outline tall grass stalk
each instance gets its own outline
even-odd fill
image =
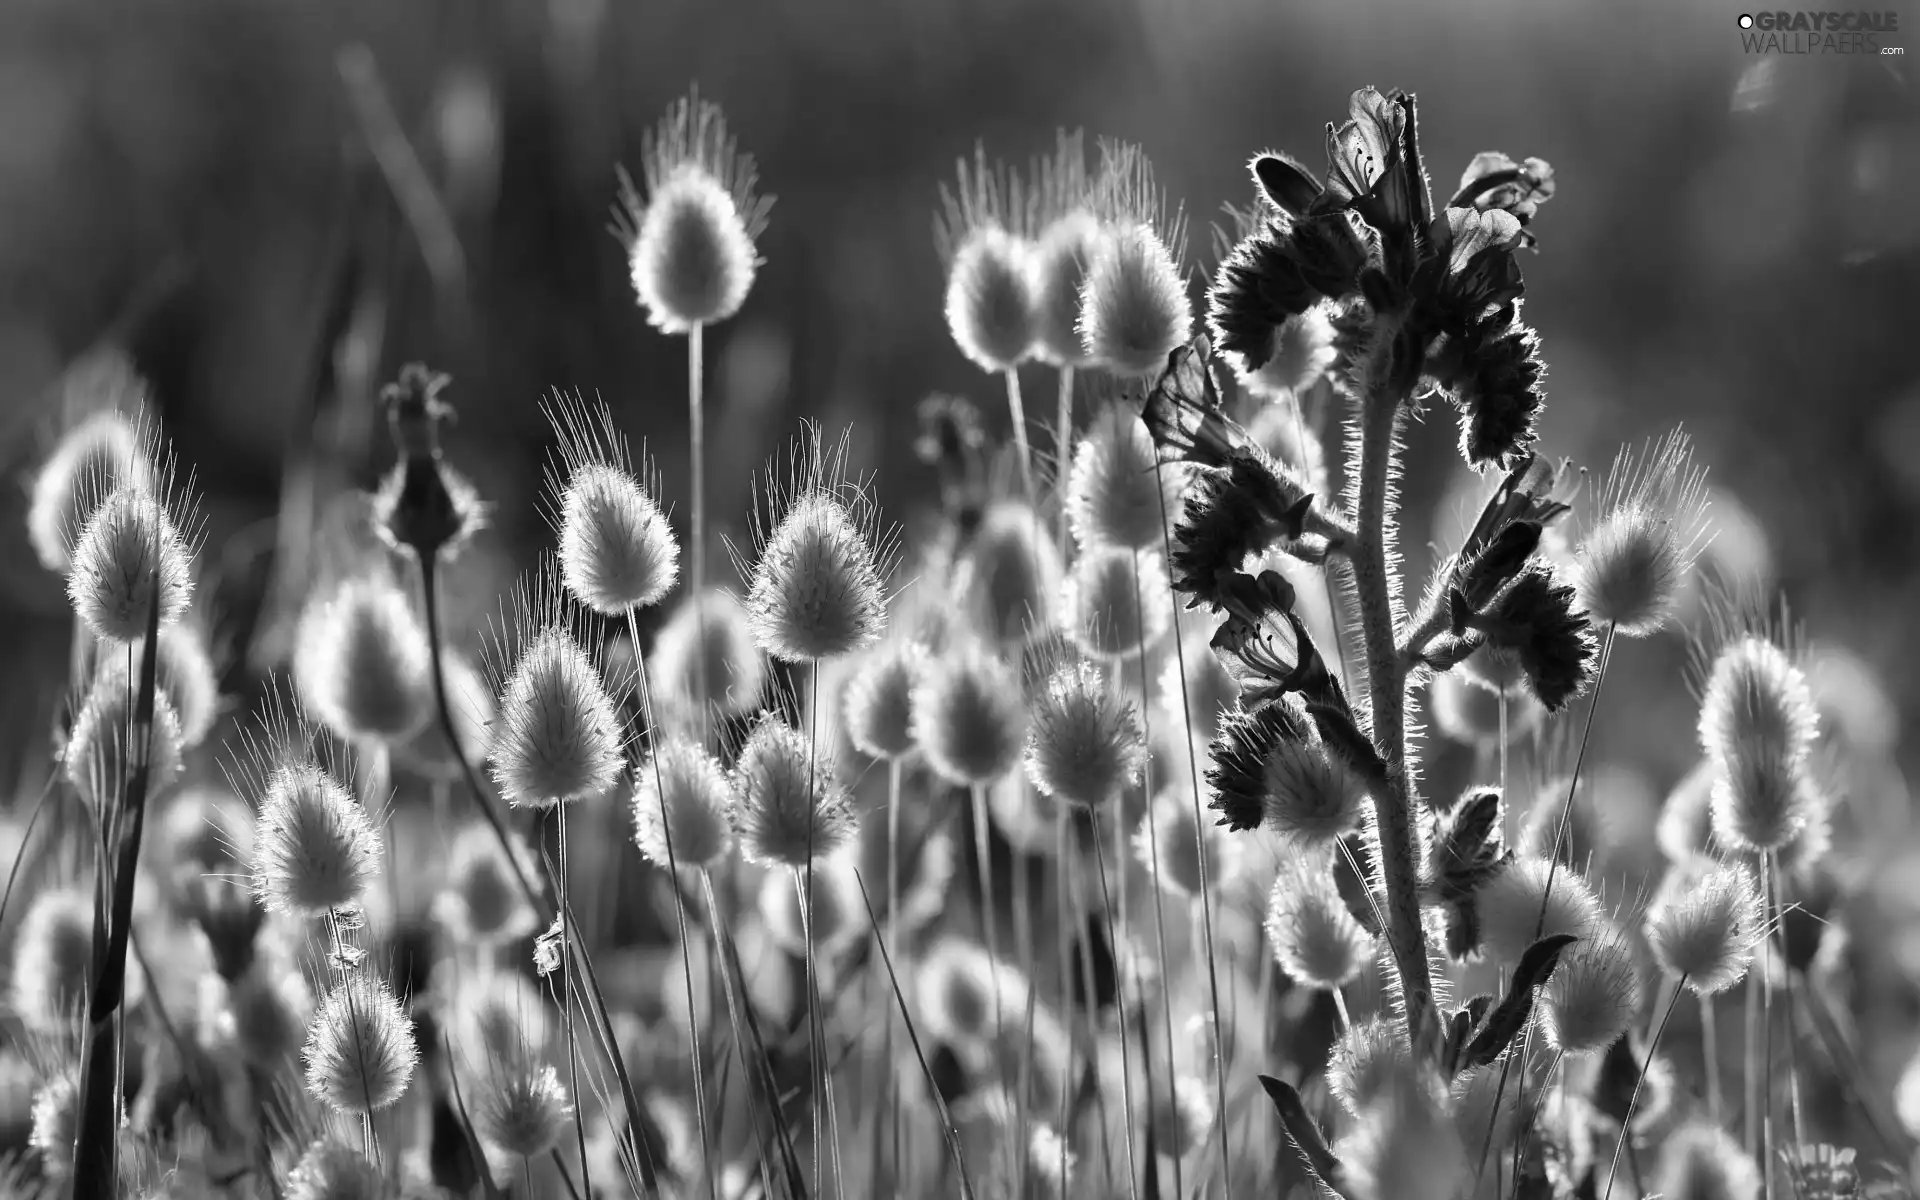
[[[1647,1073],[1651,1068],[1660,1042],[1687,983],[1687,976],[1683,974],[1676,981],[1661,1018],[1649,1042],[1645,1057],[1636,1070],[1634,1084],[1606,1178],[1606,1185],[1601,1200],[1609,1200],[1617,1176],[1622,1150],[1631,1142],[1631,1123]]]
[[[1023,495],[1030,505],[1035,503],[1037,498],[1032,471],[1032,460],[1021,388],[1016,367],[1008,367],[1004,372],[1010,418],[1023,489]]]
[[[1125,993],[1126,965],[1121,961],[1122,949],[1114,931],[1114,901],[1109,887],[1098,811],[1089,809],[1094,844],[1092,850],[1100,883],[1109,944],[1115,949],[1114,985],[1119,1019],[1119,1046],[1122,1082],[1124,1148],[1126,1157],[1127,1193],[1132,1200],[1138,1200],[1137,1158],[1134,1144],[1135,1112],[1128,1041],[1129,1026]],[[1122,832],[1116,824],[1116,833]]]
[[[888,761],[887,839],[887,923],[884,949],[896,953],[899,947],[900,925],[899,847],[901,797],[903,768],[901,760],[897,756]],[[899,1090],[893,1071],[895,1011],[889,1006],[883,1041],[883,1062],[885,1066],[882,1082],[886,1099],[886,1115],[890,1130],[892,1157],[896,1178],[904,1177],[904,1147]]]
[[[1057,538],[1064,566],[1068,555],[1070,546],[1068,512],[1066,500],[1068,482],[1072,464],[1072,422],[1075,379],[1075,368],[1070,364],[1063,364],[1058,369],[1058,393],[1055,434],[1057,525]]]
[[[575,962],[572,912],[569,899],[570,864],[568,850],[567,801],[557,803],[558,872],[557,889],[562,912],[561,964],[569,1081],[571,1095],[579,1098],[578,1048],[575,1021]],[[583,1182],[590,1194],[592,1189],[583,1122],[576,1113],[574,1126]]]
[[[1702,993],[1699,997],[1703,1066],[1707,1110],[1710,1121],[1717,1126],[1722,1122],[1723,1103],[1720,1078],[1717,1027],[1713,997]]]
[[[980,901],[979,913],[983,940],[989,955],[990,985],[993,996],[993,1021],[996,1038],[1004,1028],[1003,1001],[1000,989],[1000,959],[998,929],[998,907],[994,901],[990,852],[991,847],[989,806],[986,785],[976,783],[970,787],[971,811]]]

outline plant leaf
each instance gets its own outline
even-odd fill
[[[1535,989],[1547,981],[1561,953],[1579,938],[1569,934],[1556,934],[1538,940],[1525,951],[1515,969],[1506,995],[1489,1015],[1484,1026],[1468,1045],[1459,1065],[1461,1071],[1470,1070],[1491,1062],[1501,1054],[1525,1025],[1532,1009]]]
[[[1260,1074],[1259,1081],[1272,1102],[1288,1135],[1321,1183],[1336,1195],[1340,1194],[1344,1182],[1343,1165],[1328,1146],[1318,1127],[1307,1112],[1299,1094],[1292,1086],[1272,1076]]]

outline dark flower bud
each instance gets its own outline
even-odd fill
[[[1484,614],[1468,619],[1467,624],[1483,633],[1492,648],[1508,651],[1518,659],[1533,693],[1549,711],[1557,711],[1582,691],[1589,680],[1595,649],[1590,623],[1584,613],[1575,611],[1575,590],[1557,581],[1547,568],[1537,567],[1525,572]]]
[[[1503,805],[1501,792],[1494,788],[1482,788],[1468,794],[1444,821],[1434,856],[1435,887],[1442,898],[1451,901],[1467,899],[1502,868],[1511,853],[1506,849],[1502,829]]]
[[[1460,561],[1455,572],[1455,589],[1468,605],[1476,609],[1485,605],[1518,574],[1538,549],[1543,531],[1538,523],[1523,520],[1510,523],[1474,555]]]
[[[1273,353],[1274,331],[1290,318],[1307,311],[1320,297],[1289,250],[1287,235],[1272,226],[1241,240],[1223,260],[1208,294],[1207,327],[1221,351],[1237,356],[1249,372],[1264,366]]]
[[[1296,264],[1303,278],[1313,289],[1329,299],[1339,299],[1353,293],[1369,256],[1366,242],[1350,217],[1346,213],[1334,212],[1302,218],[1293,225],[1290,236],[1289,256]]]
[[[1290,156],[1275,152],[1265,152],[1255,157],[1250,164],[1251,173],[1265,198],[1278,209],[1295,218],[1302,217],[1324,189],[1304,166]]]
[[[1468,360],[1467,372],[1456,382],[1454,399],[1461,412],[1461,452],[1471,465],[1505,464],[1529,449],[1535,438],[1535,421],[1545,401],[1541,383],[1545,368],[1538,356],[1539,340],[1532,330],[1516,323],[1499,336],[1482,344]]]
[[[454,409],[440,395],[451,379],[416,362],[403,367],[397,380],[382,389],[381,399],[387,410],[390,430],[400,461],[375,495],[375,526],[385,540],[422,558],[454,552],[483,522],[483,508],[470,485],[442,465],[440,435],[443,424],[454,417]]]

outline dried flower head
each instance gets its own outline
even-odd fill
[[[635,773],[632,807],[636,843],[644,856],[661,868],[703,869],[718,865],[732,849],[733,835],[728,820],[732,789],[722,766],[701,744],[679,735],[665,735],[656,741],[652,755]]]
[[[1081,296],[1086,272],[1099,246],[1100,222],[1092,210],[1083,132],[1060,130],[1054,155],[1039,162],[1033,177],[1033,248],[1031,252],[1034,355],[1044,362],[1061,367],[1077,367],[1089,364],[1078,330]]]
[[[161,627],[177,622],[188,607],[193,588],[192,565],[193,552],[161,500],[152,492],[129,482],[108,495],[94,511],[74,544],[67,591],[75,611],[96,636],[111,643],[126,643],[144,635],[148,611],[157,590]]]
[[[1132,840],[1134,856],[1163,889],[1176,896],[1196,897],[1203,894],[1202,855],[1207,854],[1208,880],[1216,883],[1219,866],[1214,827],[1197,820],[1190,793],[1167,791],[1156,798],[1144,814]]]
[[[1759,630],[1729,636],[1711,658],[1702,690],[1699,729],[1701,744],[1709,756],[1724,764],[1739,758],[1797,765],[1810,750],[1818,733],[1818,718],[1810,687],[1791,650],[1791,638],[1776,639]],[[1705,646],[1696,657],[1706,659]]]
[[[1003,777],[1020,762],[1030,723],[1015,672],[979,645],[963,642],[930,662],[913,697],[913,724],[915,739],[935,773],[958,785],[988,784]]]
[[[430,650],[425,631],[405,591],[381,571],[348,580],[308,605],[299,622],[293,664],[294,677],[307,709],[339,737],[352,741],[399,743],[416,734],[433,718],[433,701]]]
[[[1358,1117],[1402,1082],[1416,1077],[1417,1070],[1403,1031],[1396,1021],[1374,1016],[1354,1023],[1337,1038],[1332,1048],[1326,1070],[1328,1088],[1351,1115]]]
[[[1368,799],[1367,786],[1341,755],[1331,753],[1293,701],[1282,698],[1228,711],[1210,748],[1206,782],[1213,795],[1209,806],[1222,814],[1222,823],[1233,829],[1269,828],[1304,846],[1329,843],[1358,826]]]
[[[1178,519],[1186,476],[1185,464],[1159,465],[1151,435],[1135,413],[1118,403],[1101,411],[1091,422],[1074,455],[1065,503],[1075,539],[1083,547],[1118,547],[1136,550],[1158,549],[1163,537],[1163,513],[1169,523]]]
[[[419,1058],[411,1022],[390,989],[382,982],[354,974],[336,985],[316,1009],[303,1052],[308,1090],[331,1109],[344,1114],[365,1115],[389,1107],[405,1092]]]
[[[1117,376],[1151,376],[1164,368],[1169,354],[1190,340],[1192,315],[1182,263],[1186,252],[1185,219],[1176,207],[1171,212],[1149,162],[1138,146],[1104,141],[1100,175],[1091,195],[1103,229],[1082,284],[1078,329],[1087,357]]]
[[[1661,892],[1646,914],[1646,940],[1656,963],[1668,974],[1679,977],[1698,995],[1710,996],[1726,990],[1745,977],[1762,927],[1757,893],[1749,873],[1741,866],[1694,859],[1671,870]]]
[[[43,1172],[49,1179],[64,1180],[72,1173],[79,1129],[79,1089],[75,1075],[69,1071],[54,1075],[35,1089],[32,1099],[29,1144],[40,1157]]]
[[[1087,656],[1109,661],[1127,658],[1153,648],[1172,624],[1171,591],[1157,556],[1111,546],[1085,550],[1068,576],[1063,593],[1063,613],[1068,634]]]
[[[750,571],[746,605],[754,641],[770,656],[788,662],[804,662],[841,656],[872,646],[886,629],[885,581],[893,555],[892,535],[876,535],[877,511],[868,490],[843,481],[847,446],[844,436],[830,451],[824,449],[818,427],[809,426],[794,455],[788,487],[769,485],[765,513],[755,512],[755,539],[759,558]]]
[[[927,650],[918,642],[898,641],[882,646],[859,664],[848,684],[842,700],[847,732],[856,750],[873,758],[894,762],[907,756],[916,748],[913,724],[913,697],[928,663]]]
[[[380,1200],[387,1192],[386,1182],[378,1166],[358,1149],[332,1137],[323,1137],[309,1146],[282,1182],[281,1189],[287,1200]]]
[[[671,336],[725,320],[736,313],[750,291],[760,261],[754,243],[765,227],[773,199],[756,194],[756,172],[752,158],[738,151],[718,105],[700,100],[696,90],[673,104],[643,142],[642,158],[645,198],[623,171],[614,229],[627,248],[632,286],[652,325]]]
[[[1663,1143],[1651,1183],[1655,1193],[1667,1200],[1755,1200],[1761,1191],[1762,1181],[1759,1168],[1733,1137],[1715,1125],[1693,1121],[1672,1132]]]
[[[156,686],[151,727],[144,727],[135,719],[138,708],[138,659],[131,673],[125,654],[108,652],[101,657],[62,754],[63,773],[84,801],[98,808],[116,803],[135,766],[144,758],[148,768],[149,795],[166,788],[180,773],[183,741],[179,720],[167,694]]]
[[[744,857],[756,863],[804,868],[810,861],[832,856],[854,840],[859,820],[850,797],[839,783],[833,758],[771,713],[755,726],[741,749],[733,770],[733,821]]]
[[[380,871],[384,842],[365,810],[333,775],[311,762],[294,761],[274,767],[266,779],[255,826],[252,877],[254,893],[269,910],[312,915],[355,908]]]
[[[524,938],[536,930],[539,920],[521,889],[519,880],[492,830],[482,824],[468,824],[452,838],[445,885],[434,901],[433,914],[456,944],[497,946]],[[530,880],[537,877],[522,854],[521,872]]]
[[[624,438],[615,426],[609,408],[601,401],[590,408],[582,398],[557,394],[544,409],[556,433],[558,462],[549,469],[549,489],[553,494],[550,519],[556,530],[561,578],[567,590],[590,611],[618,617],[659,602],[678,579],[679,547],[651,488],[642,485]]]
[[[1095,666],[1084,662],[1066,665],[1054,674],[1030,706],[1024,758],[1028,777],[1039,790],[1067,803],[1089,808],[1103,807],[1138,780],[1147,753],[1134,706],[1118,694]]]
[[[484,1070],[474,1088],[472,1118],[475,1133],[490,1150],[514,1160],[532,1159],[552,1150],[569,1126],[573,1110],[566,1090],[552,1066],[517,1060]]]
[[[999,644],[1018,643],[1051,626],[1063,572],[1060,550],[1046,531],[1047,523],[1024,503],[1009,501],[988,506],[957,564],[952,591],[970,606],[979,633]]]
[[[1323,857],[1293,853],[1284,858],[1268,897],[1265,928],[1274,958],[1289,977],[1305,986],[1330,990],[1340,988],[1357,976],[1373,956],[1373,940],[1348,911],[1336,890]]]
[[[1516,963],[1527,948],[1540,938],[1566,933],[1584,939],[1595,937],[1606,924],[1602,904],[1589,883],[1576,872],[1539,857],[1514,858],[1475,893],[1480,920],[1483,944],[1493,961],[1505,965]]]
[[[1629,1028],[1638,1014],[1641,986],[1631,949],[1623,937],[1613,929],[1605,929],[1568,947],[1561,954],[1539,998],[1550,1045],[1567,1055],[1597,1054],[1607,1049]]]
[[[563,601],[553,594],[551,581],[543,574],[518,602],[520,648],[499,687],[498,713],[488,754],[493,777],[510,805],[543,808],[602,796],[612,787],[623,765],[621,728],[617,709],[596,665],[577,639]],[[503,638],[495,661],[508,657]]]
[[[81,1015],[89,994],[92,969],[93,904],[89,896],[76,888],[57,888],[37,894],[21,921],[13,946],[9,997],[13,1013],[31,1030],[45,1036],[67,1031]]]
[[[69,573],[76,541],[101,501],[126,484],[149,493],[156,489],[158,475],[152,455],[153,443],[139,398],[143,386],[124,359],[113,356],[85,370],[86,381],[70,375],[66,388],[71,395],[76,384],[92,394],[87,402],[102,406],[77,420],[62,435],[31,481],[27,515],[28,538],[43,567],[59,575]]]
[[[1681,592],[1705,541],[1707,499],[1704,470],[1692,464],[1690,440],[1677,429],[1659,442],[1649,444],[1637,457],[1623,448],[1597,497],[1598,518],[1579,548],[1573,580],[1581,604],[1593,620],[1626,637],[1647,637],[1671,622]]]
[[[949,330],[961,352],[984,371],[995,373],[1013,369],[1032,354],[1038,334],[1035,247],[1029,236],[1033,212],[1024,183],[1006,164],[990,163],[982,146],[977,146],[972,164],[963,158],[957,165],[957,186],[942,189],[942,214],[935,227],[936,244],[948,269],[945,310]]]
[[[752,710],[759,702],[767,676],[766,663],[755,645],[746,610],[732,592],[716,588],[688,598],[675,608],[658,631],[646,664],[654,704],[682,717],[711,708],[720,717],[738,716]]]

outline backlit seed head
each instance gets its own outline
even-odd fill
[[[1442,1091],[1428,1079],[1405,1075],[1371,1105],[1358,1123],[1337,1145],[1336,1151],[1346,1165],[1354,1200],[1450,1200],[1459,1195],[1472,1169],[1469,1151],[1458,1134]]]
[[[1138,780],[1147,754],[1134,706],[1116,693],[1096,666],[1075,662],[1056,672],[1031,704],[1024,757],[1028,778],[1043,792],[1065,802],[1087,808],[1103,807]]]
[[[1052,625],[1063,572],[1059,549],[1046,531],[1046,521],[1031,508],[1019,502],[1002,502],[989,506],[957,564],[952,593],[965,598],[981,635],[1001,645],[1019,642]]]
[[[1337,1038],[1330,1053],[1326,1074],[1329,1089],[1351,1115],[1358,1117],[1393,1090],[1399,1083],[1416,1077],[1416,1067],[1401,1027],[1391,1020],[1373,1017],[1355,1023]]]
[[[976,944],[949,937],[937,943],[925,956],[915,982],[917,1009],[924,1030],[935,1040],[962,1047],[990,1037],[995,1027],[995,998],[991,983],[998,974],[1004,990],[1014,970],[1010,964],[995,964],[984,948]],[[1005,996],[1001,997],[1004,1018]]]
[[[169,786],[180,772],[183,743],[179,720],[166,693],[156,687],[150,735],[134,719],[138,704],[137,674],[130,674],[124,653],[111,652],[102,656],[62,754],[63,773],[80,796],[95,808],[116,803],[144,751],[148,765],[149,796]]]
[[[1086,270],[1098,245],[1100,224],[1090,207],[1090,185],[1085,158],[1085,140],[1082,131],[1059,130],[1054,155],[1040,161],[1034,174],[1032,285],[1036,357],[1054,367],[1087,365],[1078,329],[1080,298]]]
[[[1602,864],[1618,838],[1613,826],[1616,810],[1607,803],[1613,796],[1603,796],[1603,788],[1622,786],[1617,776],[1611,782],[1604,773],[1591,773],[1573,790],[1570,809],[1567,801],[1572,784],[1567,777],[1552,778],[1539,788],[1523,819],[1514,849],[1523,856],[1558,859],[1563,869],[1596,869],[1594,864]]]
[[[961,644],[931,661],[913,698],[913,725],[916,741],[936,773],[957,786],[987,784],[1003,777],[1020,762],[1030,723],[1015,673],[978,644]]]
[[[1755,1200],[1761,1191],[1762,1179],[1758,1167],[1732,1136],[1716,1126],[1698,1120],[1671,1132],[1663,1143],[1651,1183],[1653,1192],[1668,1200]]]
[[[1150,433],[1131,408],[1117,403],[1095,416],[1074,454],[1066,499],[1068,516],[1076,541],[1082,546],[1118,547],[1136,550],[1159,548],[1165,529],[1178,522],[1186,475],[1184,464],[1159,465]]]
[[[1348,766],[1345,757],[1330,753],[1306,717],[1291,700],[1282,698],[1228,711],[1208,751],[1207,784],[1212,796],[1208,806],[1222,814],[1225,824],[1234,829],[1269,828],[1302,847],[1327,844],[1358,827],[1369,796],[1364,781]]]
[[[811,922],[814,952],[825,962],[868,932],[869,924],[849,857],[840,854],[815,864],[812,876]],[[800,898],[806,886],[805,870],[767,872],[762,878],[758,899],[759,911],[775,943],[798,958],[807,954],[806,925],[802,920]]]
[[[780,500],[778,485],[769,488],[765,512],[755,512],[755,537],[759,558],[750,571],[746,607],[754,640],[769,656],[788,662],[806,662],[854,653],[875,643],[887,627],[885,580],[894,553],[892,536],[874,536],[877,512],[867,491],[844,482],[846,442],[843,437],[831,451],[823,448],[818,428],[810,426],[796,453],[785,501]]]
[[[1676,865],[1713,854],[1711,800],[1717,771],[1712,761],[1702,760],[1677,783],[1664,802],[1655,830],[1657,842],[1669,862]]]
[[[1621,636],[1645,638],[1671,622],[1683,589],[1706,539],[1705,471],[1692,463],[1690,440],[1677,430],[1658,443],[1651,443],[1637,456],[1623,449],[1598,494],[1598,517],[1581,544],[1574,568],[1574,582],[1580,602],[1597,625],[1611,625]]]
[[[621,728],[615,704],[594,662],[577,641],[556,601],[548,597],[522,603],[522,648],[502,683],[489,757],[492,775],[510,805],[543,808],[602,796],[612,787],[623,765]]]
[[[723,767],[702,745],[680,735],[667,735],[656,741],[653,756],[636,771],[632,807],[636,842],[645,858],[663,868],[673,865],[686,869],[710,868],[723,861],[733,846],[733,833],[728,823],[731,789]]]
[[[710,707],[721,718],[745,714],[758,705],[767,677],[767,666],[754,642],[746,611],[732,592],[713,588],[700,596],[690,597],[676,607],[656,635],[647,664],[653,700],[682,721]]]
[[[1699,725],[1700,742],[1708,755],[1724,763],[1738,756],[1753,761],[1798,764],[1811,748],[1818,733],[1817,712],[1807,679],[1788,650],[1772,639],[1755,633],[1732,638],[1713,656],[1702,695]]]
[[[70,1029],[79,1018],[89,996],[94,918],[92,899],[78,889],[61,888],[40,893],[28,908],[14,939],[9,997],[13,1012],[31,1031],[50,1036]]]
[[[419,1057],[411,1022],[386,984],[356,974],[336,985],[317,1007],[303,1052],[309,1093],[336,1112],[351,1115],[370,1114],[394,1104],[406,1090]]]
[[[458,1060],[471,1066],[535,1061],[543,1056],[555,1038],[557,1022],[555,1007],[529,978],[521,972],[495,969],[464,978],[452,993],[444,1015],[446,1035]]]
[[[1783,848],[1794,842],[1819,814],[1823,806],[1816,787],[1804,763],[1791,762],[1758,745],[1747,745],[1719,761],[1710,796],[1712,827],[1716,843],[1736,851],[1754,853]]]
[[[1463,672],[1451,671],[1435,675],[1429,687],[1429,710],[1437,730],[1451,741],[1477,748],[1497,748],[1502,734],[1499,695],[1470,681]],[[1507,698],[1505,735],[1510,745],[1516,744],[1532,732],[1544,718],[1544,709],[1531,694],[1523,689]]]
[[[1109,661],[1125,658],[1155,647],[1172,623],[1171,593],[1165,572],[1156,557],[1116,547],[1085,550],[1070,572],[1063,593],[1063,612],[1068,633],[1088,656]]]
[[[158,688],[163,692],[178,720],[183,748],[197,747],[205,740],[221,714],[222,703],[216,669],[208,645],[207,634],[192,621],[182,621],[162,629],[159,638],[160,656],[156,667]],[[132,642],[133,660],[138,665],[144,646],[144,638]]]
[[[1727,990],[1746,976],[1762,928],[1757,894],[1748,871],[1739,866],[1695,858],[1670,870],[1667,881],[1646,914],[1646,940],[1656,962],[1666,974],[1684,978],[1688,988],[1706,997]]]
[[[614,228],[628,248],[631,282],[650,323],[666,334],[679,334],[732,317],[748,295],[760,262],[754,243],[764,229],[772,198],[757,195],[753,158],[738,151],[718,106],[700,100],[696,91],[672,105],[642,144],[645,197],[623,172]]]
[[[936,244],[948,269],[945,310],[949,330],[961,352],[984,371],[995,373],[1012,369],[1032,354],[1038,333],[1035,250],[1028,236],[1033,214],[1026,185],[1006,165],[989,162],[983,146],[979,146],[972,161],[959,160],[955,188],[942,187],[942,212],[935,229]]]
[[[270,911],[312,915],[355,908],[378,874],[383,854],[383,840],[365,810],[336,778],[312,762],[293,762],[276,767],[267,778],[255,825],[252,881],[254,893]]]
[[[72,1172],[79,1129],[79,1089],[75,1076],[69,1072],[62,1072],[43,1082],[33,1093],[29,1143],[40,1157],[43,1172],[50,1179],[65,1180]]]
[[[1598,935],[1606,925],[1602,904],[1586,880],[1566,866],[1556,870],[1548,860],[1536,857],[1515,858],[1474,893],[1481,922],[1482,942],[1491,960],[1504,966],[1515,964],[1526,949],[1541,938],[1565,933],[1588,940]]]
[[[670,591],[678,578],[679,546],[651,490],[637,476],[629,450],[605,403],[587,404],[581,397],[558,394],[544,408],[558,438],[557,461],[548,472],[562,583],[583,606],[602,615],[619,616],[655,604]]]
[[[192,551],[161,502],[151,491],[126,483],[100,502],[75,542],[67,591],[74,610],[97,637],[110,643],[124,643],[143,636],[157,583],[160,625],[164,627],[178,620],[188,607],[192,592]]]
[[[811,860],[830,857],[851,843],[858,830],[858,817],[847,791],[839,784],[832,756],[815,751],[808,738],[771,714],[757,723],[741,750],[733,770],[733,822],[744,857],[759,864],[804,867]]]
[[[857,750],[873,758],[894,762],[908,755],[916,748],[913,725],[913,697],[929,661],[925,648],[918,643],[901,641],[882,646],[859,664],[848,684],[843,697],[844,714],[848,736]]]
[[[62,576],[69,572],[76,541],[99,503],[124,484],[151,493],[159,490],[151,428],[141,406],[142,383],[124,357],[108,353],[76,364],[63,378],[61,387],[67,398],[86,410],[62,435],[31,481],[26,521],[30,543],[44,568]]]
[[[556,1071],[549,1065],[522,1062],[496,1065],[482,1072],[474,1087],[473,1122],[475,1135],[492,1151],[517,1162],[545,1154],[557,1144],[571,1122],[572,1106]]]
[[[1639,1010],[1641,984],[1630,947],[1616,931],[1607,928],[1564,949],[1540,997],[1546,1035],[1554,1049],[1569,1055],[1597,1054],[1607,1049],[1631,1026]]]
[[[1132,840],[1135,858],[1158,882],[1160,887],[1177,896],[1196,897],[1204,894],[1201,855],[1207,854],[1208,882],[1217,884],[1222,864],[1212,823],[1197,820],[1190,793],[1168,792],[1161,793],[1144,814]]]
[[[1102,232],[1082,284],[1079,330],[1087,356],[1115,375],[1129,377],[1154,375],[1164,368],[1168,355],[1191,337],[1192,315],[1185,275],[1186,232],[1184,215],[1168,202],[1141,147],[1125,143],[1102,142],[1100,170],[1090,192],[1091,207],[1101,221]]]
[[[282,1181],[282,1191],[287,1200],[380,1200],[388,1194],[385,1180],[379,1168],[360,1150],[331,1136],[314,1141]]]
[[[461,829],[452,842],[445,886],[434,900],[433,914],[456,944],[497,946],[518,940],[534,932],[539,921],[523,892],[511,864],[491,829],[482,824],[471,824]],[[522,854],[522,871],[530,881],[538,878],[533,864]]]
[[[1288,853],[1269,893],[1265,926],[1273,956],[1287,975],[1304,986],[1333,990],[1353,980],[1373,957],[1373,940],[1348,911],[1335,888],[1323,857]]]
[[[390,578],[378,573],[347,580],[331,593],[308,605],[299,623],[293,663],[295,680],[307,709],[339,737],[348,741],[398,743],[416,734],[432,719],[433,703],[430,651],[426,635],[407,594]]]

